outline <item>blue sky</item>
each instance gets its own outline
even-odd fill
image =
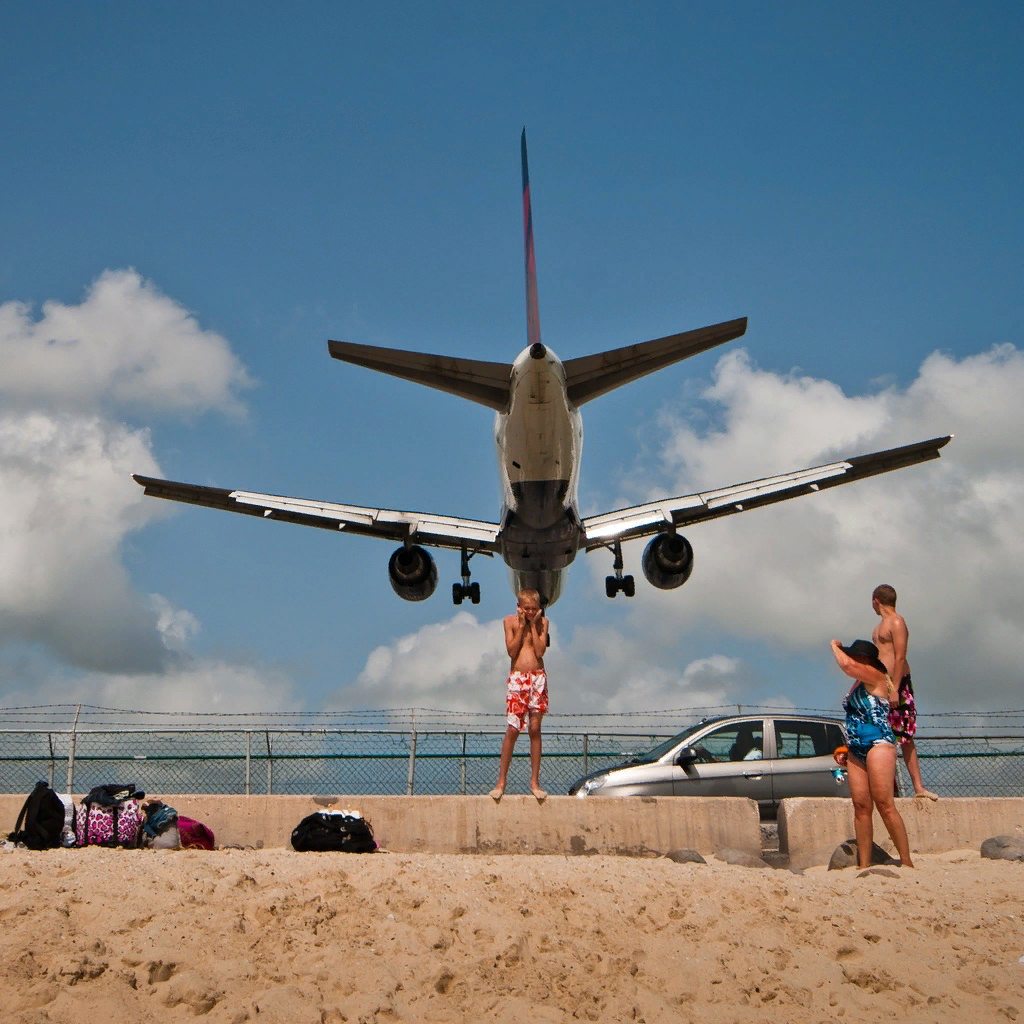
[[[422,605],[399,602],[386,580],[387,544],[145,500],[121,483],[131,469],[198,483],[494,519],[499,501],[489,413],[478,406],[329,360],[328,337],[510,362],[525,343],[518,138],[527,125],[543,337],[563,359],[746,315],[747,336],[587,405],[581,503],[587,513],[957,431],[941,463],[692,531],[697,569],[683,590],[663,595],[639,580],[635,602],[603,597],[604,554],[580,558],[554,611],[553,710],[598,711],[776,700],[829,708],[842,696],[826,642],[870,633],[869,590],[882,580],[896,584],[912,632],[911,663],[934,707],[1016,707],[1021,533],[1014,502],[1024,492],[1015,383],[1020,379],[1022,16],[1016,5],[625,4],[329,4],[89,5],[55,3],[0,11],[0,91],[6,116],[0,182],[0,335],[13,375],[0,388],[0,481],[7,504],[0,527],[0,702],[84,699],[135,707],[286,708],[421,706],[501,710],[501,618],[513,605],[502,564],[474,561],[484,600],[458,617],[446,596],[458,559],[440,553],[438,593]],[[639,545],[625,556],[639,577]],[[981,674],[965,698],[964,672]]]

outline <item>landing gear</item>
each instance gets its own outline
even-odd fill
[[[605,586],[607,597],[613,599],[620,591],[627,597],[632,598],[635,594],[635,583],[632,575],[623,575],[623,562],[620,541],[615,541],[612,545],[608,545],[614,556],[613,568],[614,574],[606,577]]]
[[[469,560],[473,553],[467,552],[467,548],[464,544],[461,549],[461,569],[462,583],[455,583],[452,587],[452,597],[454,605],[461,605],[464,599],[469,598],[472,604],[480,604],[480,584],[470,582]]]

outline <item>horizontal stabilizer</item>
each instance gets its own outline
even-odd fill
[[[511,364],[490,362],[335,341],[331,339],[328,343],[330,355],[334,358],[431,387],[481,404],[500,412],[507,410],[510,391]]]
[[[491,554],[497,549],[498,524],[433,514],[373,508],[176,482],[136,475],[132,478],[143,487],[146,495],[269,519],[381,538],[403,543],[407,541],[428,546],[459,550],[463,547],[474,553]]]
[[[625,384],[681,360],[742,336],[746,331],[747,319],[743,317],[726,322],[589,356],[571,359],[564,363],[568,397],[573,404],[578,406]]]

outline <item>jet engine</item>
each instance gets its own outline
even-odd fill
[[[687,581],[693,569],[693,550],[690,544],[682,535],[665,532],[659,534],[647,545],[642,558],[642,569],[647,580],[655,587],[664,590],[677,588]]]
[[[391,556],[388,566],[389,579],[396,594],[404,600],[419,601],[430,597],[436,588],[438,577],[436,565],[429,553],[420,546],[413,545],[408,547],[400,547]]]

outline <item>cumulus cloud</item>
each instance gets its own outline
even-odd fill
[[[695,548],[695,571],[687,586],[669,594],[638,586],[631,622],[643,634],[685,625],[691,632],[711,627],[737,636],[767,640],[780,651],[820,653],[830,637],[868,636],[875,621],[868,604],[872,588],[883,581],[895,585],[911,631],[910,663],[934,706],[1008,706],[1020,686],[1017,654],[1024,639],[1024,535],[1019,512],[1024,486],[1019,438],[1024,434],[1024,353],[1007,344],[958,360],[939,353],[929,356],[908,388],[887,387],[868,395],[848,396],[833,382],[757,369],[742,350],[722,357],[695,410],[665,409],[657,426],[665,438],[657,465],[634,472],[632,501],[731,483],[950,433],[957,435],[939,461],[700,526],[688,533]],[[636,566],[641,548],[634,544],[629,556]]]
[[[216,658],[181,657],[161,671],[153,673],[103,672],[69,672],[67,666],[39,656],[27,656],[0,665],[0,696],[7,707],[37,704],[42,693],[48,704],[82,704],[103,707],[156,712],[192,712],[225,713],[275,711],[294,705],[294,682],[286,673],[272,666],[245,665]]]
[[[79,305],[45,302],[38,320],[24,302],[0,304],[0,495],[0,645],[8,656],[19,650],[17,675],[7,671],[0,680],[3,701],[34,698],[24,687],[27,679],[54,701],[61,695],[151,708],[274,705],[281,699],[282,681],[276,674],[191,658],[187,650],[200,625],[192,614],[157,595],[138,594],[121,560],[125,536],[171,510],[145,498],[129,474],[161,475],[147,428],[116,418],[118,412],[187,416],[213,409],[235,415],[243,409],[237,394],[250,380],[223,337],[200,328],[194,317],[131,269],[102,273]]]
[[[703,525],[688,532],[697,564],[690,583],[676,591],[660,592],[639,581],[627,622],[615,628],[580,626],[561,636],[556,625],[546,663],[552,676],[553,711],[613,712],[719,706],[735,702],[784,705],[793,699],[784,680],[764,681],[761,664],[729,653],[740,647],[821,667],[826,704],[837,703],[828,639],[869,636],[876,620],[870,608],[870,592],[881,581],[895,585],[911,630],[910,661],[927,709],[1012,706],[1019,688],[1018,652],[1024,644],[1024,535],[1019,510],[1024,500],[1024,472],[1019,439],[1024,433],[1024,353],[1007,344],[958,360],[938,352],[928,357],[908,387],[885,386],[865,395],[847,396],[834,381],[758,369],[743,350],[720,358],[712,379],[687,407],[666,407],[651,425],[661,439],[654,464],[636,465],[619,505],[719,486],[952,433],[956,436],[938,461]],[[481,623],[464,612],[376,649],[353,686],[340,691],[335,700],[347,707],[425,706],[493,712],[500,708],[506,663],[500,621]],[[627,568],[638,574],[643,541],[627,547]],[[608,566],[597,558],[587,560],[596,587]]]
[[[709,707],[722,705],[742,679],[738,660],[720,655],[703,658],[676,669],[664,650],[651,652],[640,638],[611,629],[577,628],[568,636],[560,635],[557,623],[552,624],[552,646],[544,660],[552,681],[552,713],[606,713],[684,707]],[[462,610],[449,621],[431,624],[373,650],[355,682],[334,693],[331,705],[348,709],[417,707],[503,714],[508,660],[504,647],[502,619],[479,623],[473,614]]]
[[[243,409],[237,398],[237,391],[251,383],[242,365],[231,351],[228,342],[216,332],[201,329],[193,316],[132,269],[105,271],[89,288],[81,304],[69,305],[50,300],[42,305],[42,316],[35,319],[31,305],[19,301],[0,304],[0,356],[4,369],[0,392],[8,402],[59,406],[62,410],[114,406],[154,413],[198,413],[213,409],[237,413]]]

